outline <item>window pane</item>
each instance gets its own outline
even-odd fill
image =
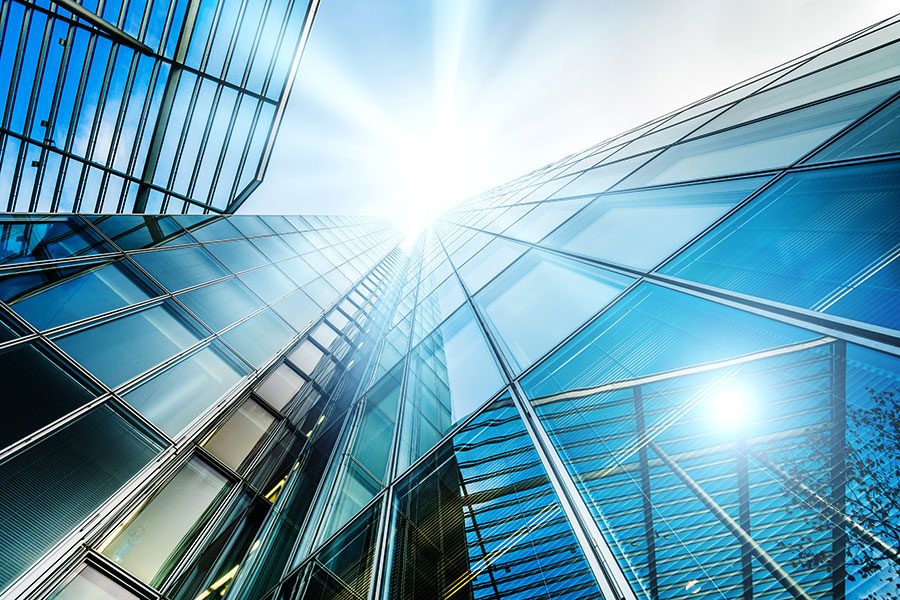
[[[51,600],[141,600],[141,598],[108,578],[92,567],[84,566],[76,576],[50,597]]]
[[[194,241],[173,218],[167,216],[151,215],[144,216],[132,215],[108,215],[87,217],[119,247],[125,250],[131,250],[179,244],[188,244]]]
[[[784,167],[797,160],[804,154],[823,142],[891,94],[890,86],[882,86],[795,111],[685,142],[669,149],[616,187],[621,189]]]
[[[202,247],[189,247],[185,248],[136,254],[132,255],[134,260],[170,291],[176,291],[219,278],[228,274]]]
[[[103,241],[100,235],[79,218],[75,217],[51,216],[5,215],[0,217],[0,264],[5,264],[38,261],[99,253],[112,252],[113,248]]]
[[[519,371],[523,370],[569,333],[597,312],[631,283],[630,278],[579,262],[531,250],[479,293],[475,299],[487,314],[489,325],[511,363]]]
[[[508,398],[493,404],[398,483],[393,507],[392,556],[388,561],[387,599],[396,600],[435,598],[471,598],[555,600],[559,599],[600,600],[603,596],[567,520],[517,411]]]
[[[878,112],[812,157],[808,162],[820,162],[853,158],[900,151],[900,100],[894,100],[891,104],[883,108]]]
[[[623,265],[649,270],[678,249],[768,180],[765,176],[664,189],[650,190],[600,196],[546,239],[543,245],[561,249]]]
[[[522,380],[523,387],[530,397],[537,398],[566,390],[586,388],[665,372],[707,362],[732,358],[780,346],[808,341],[816,337],[813,333],[662,287],[644,283],[635,288],[544,361]]]
[[[189,309],[215,331],[219,331],[266,305],[235,278],[230,278],[182,294],[177,297]]]
[[[498,273],[526,251],[529,247],[502,239],[495,239],[486,246],[459,268],[460,276],[471,294],[473,294]]]
[[[202,523],[213,502],[226,487],[227,481],[222,475],[195,457],[189,462],[146,504],[130,517],[125,526],[117,529],[116,533],[102,548],[101,553],[145,583],[157,586],[172,568],[176,559],[182,554]]]
[[[548,198],[561,198],[584,195],[594,195],[604,192],[624,177],[654,157],[657,153],[649,153],[617,162],[601,165],[585,172],[568,184]],[[538,201],[543,198],[533,198]]]
[[[433,446],[453,425],[470,414],[501,389],[504,382],[488,345],[469,307],[465,306],[461,309],[413,351],[407,381],[407,391],[402,438],[400,469],[404,469]]]
[[[311,374],[323,356],[322,351],[309,341],[305,341],[288,355],[288,360],[302,370],[305,374]]]
[[[304,384],[306,380],[286,364],[282,364],[265,378],[255,389],[255,393],[275,409],[281,410],[289,403]]]
[[[247,286],[265,302],[270,303],[290,292],[296,289],[296,285],[274,265],[270,265],[256,270],[241,274],[239,277]]]
[[[900,328],[900,274],[897,259],[900,254],[900,213],[897,209],[897,182],[900,178],[900,161],[791,173],[689,248],[663,269],[665,273],[810,309],[896,329]]]
[[[0,464],[0,585],[1,590],[59,541],[157,455],[162,447],[108,406],[96,408]]]
[[[168,435],[174,437],[212,406],[242,378],[249,373],[249,369],[219,342],[213,343],[185,358],[123,395],[127,402]]]
[[[166,302],[155,306],[63,336],[54,340],[63,350],[110,387],[115,387],[124,382],[171,357],[202,339],[199,326],[182,311]]]
[[[268,431],[276,420],[271,414],[255,401],[248,399],[242,403],[238,410],[227,419],[202,446],[237,472],[245,460]]]
[[[269,262],[248,240],[236,240],[234,241],[210,244],[204,246],[208,252],[214,256],[228,268],[233,274],[268,263]]]
[[[62,360],[38,343],[27,343],[0,350],[0,380],[2,384],[4,403],[3,425],[0,429],[0,448],[4,448],[88,402],[98,394],[61,367]]]
[[[0,298],[24,318],[38,329],[47,329],[130,305],[154,297],[161,293],[149,280],[122,260],[111,263],[94,263],[70,267],[58,267],[17,273],[0,279]]]
[[[275,352],[283,347],[295,335],[295,331],[269,309],[257,314],[224,333],[222,337],[226,342],[238,351],[240,355],[257,368],[267,361]]]
[[[534,243],[538,242],[586,204],[588,199],[582,198],[578,199],[547,202],[539,204],[505,231],[504,235]]]

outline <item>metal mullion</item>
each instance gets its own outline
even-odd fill
[[[55,20],[48,17],[44,27],[44,32],[38,57],[34,82],[26,111],[23,131],[30,132],[33,125],[35,111],[37,106],[38,96],[46,68],[47,56],[49,51],[50,38]],[[44,162],[40,160],[35,172],[29,207],[29,211],[36,211],[41,184],[44,174]],[[43,158],[43,150],[40,157]]]
[[[246,12],[248,4],[248,0],[241,0],[241,4],[232,31],[231,37],[226,52],[220,76],[224,79],[226,78],[234,52]]]
[[[281,22],[282,23],[275,40],[274,49],[264,76],[261,88],[264,94],[268,94],[268,89],[271,83],[278,57],[280,48],[284,40],[288,28],[289,18],[293,11],[297,1],[304,1],[302,0],[287,0],[284,16]],[[304,15],[304,19],[311,18],[308,12]],[[282,94],[279,89],[279,96]],[[302,28],[301,30],[301,38],[302,36]],[[309,11],[309,6],[306,10]]]
[[[9,93],[4,114],[5,118],[3,122],[3,126],[9,126],[13,112],[12,108],[15,102],[22,77],[22,61],[30,32],[32,11],[25,10],[23,17],[23,25],[20,35],[12,71],[13,80]],[[21,181],[24,156],[27,150],[27,144],[20,144],[17,155],[10,186],[10,197],[7,202],[7,211],[13,211],[16,205]]]
[[[238,166],[236,170],[227,202],[229,205],[238,194],[238,189],[243,172],[248,158],[250,147],[253,143],[254,135],[260,123],[260,118],[262,107],[262,103],[258,101],[252,120],[252,125],[250,129],[250,135],[245,142],[243,148]]]
[[[587,506],[544,429],[540,420],[526,396],[480,311],[455,265],[450,261],[452,267],[476,321],[496,360],[500,365],[501,375],[509,386],[510,397],[530,441],[544,468],[545,474],[586,560],[605,598],[620,600],[637,600],[620,566],[602,535]],[[437,234],[437,240],[449,258],[441,236]]]
[[[219,180],[224,162],[234,129],[242,104],[247,96],[242,93],[239,93],[228,124],[213,174],[212,180],[210,184],[208,199],[212,202]],[[235,211],[229,211],[227,204],[223,212],[228,213]]]
[[[186,117],[182,126],[171,160],[171,167],[166,186],[166,190],[174,190],[184,148],[189,132],[193,126],[194,118],[197,116],[195,112],[196,106],[203,80],[200,76],[195,79],[186,111]],[[168,205],[168,192],[162,201],[161,212],[166,212]],[[168,125],[172,125],[171,120]]]
[[[211,109],[209,113],[199,146],[197,158],[196,157],[188,183],[186,194],[188,196],[193,196],[199,174],[201,168],[202,158],[205,155],[210,134],[212,130],[212,126],[219,108],[222,92],[222,86],[216,86],[211,105]]]

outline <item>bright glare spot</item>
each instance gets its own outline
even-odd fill
[[[384,158],[392,164],[396,173],[397,189],[392,220],[396,228],[405,236],[407,244],[412,244],[420,233],[450,208],[462,200],[479,192],[485,184],[482,178],[485,161],[479,149],[483,141],[471,133],[446,126],[435,126],[432,130],[412,137],[405,137],[396,143],[394,156]]]
[[[693,579],[688,581],[684,588],[686,591],[690,591],[692,593],[696,593],[700,591],[699,583],[700,583],[698,579]]]
[[[733,383],[729,383],[713,392],[709,400],[709,412],[711,418],[717,426],[727,430],[736,430],[744,427],[751,415],[751,399],[747,389],[740,385]]]

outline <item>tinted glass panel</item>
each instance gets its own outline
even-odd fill
[[[846,167],[790,174],[689,248],[662,270],[673,275],[814,310],[893,328],[900,328],[900,267],[897,260],[900,255],[900,211],[896,210],[900,162],[890,162]]]
[[[0,586],[1,590],[55,544],[156,456],[162,447],[107,406],[101,405],[25,450],[0,463]]]
[[[151,215],[144,216],[130,215],[111,215],[113,216],[89,217],[96,227],[109,237],[119,247],[125,250],[131,250],[178,244],[188,244],[194,241],[173,218],[167,216]]]
[[[900,151],[900,99],[893,102],[812,157],[808,162],[820,162],[853,158]]]
[[[679,187],[601,196],[563,225],[543,242],[546,246],[562,249],[619,264],[644,269],[650,269],[667,257],[764,183],[768,178],[753,178]]]
[[[630,278],[603,270],[583,263],[535,251],[531,251],[480,292],[475,299],[488,316],[488,325],[493,331],[511,363],[519,370],[523,370],[561,339],[598,311],[631,283]]]
[[[47,329],[130,305],[154,297],[162,292],[123,260],[112,263],[88,264],[65,268],[53,268],[23,272],[0,279],[0,297],[21,316],[38,329]]]
[[[38,261],[113,251],[112,247],[102,240],[101,236],[83,221],[76,217],[42,217],[19,215],[0,216],[0,264]]]
[[[53,600],[140,600],[140,597],[130,592],[126,589],[108,578],[92,567],[84,566],[75,577],[50,597]]]
[[[181,310],[168,303],[164,303],[77,332],[54,340],[63,350],[106,384],[114,387],[185,349],[202,339],[199,326]]]
[[[263,307],[264,303],[235,278],[230,278],[213,284],[195,289],[178,296],[179,300],[213,330],[218,331],[245,317],[255,311]]]
[[[269,309],[257,314],[226,332],[222,337],[230,345],[238,351],[241,356],[249,361],[257,369],[296,334],[288,325]]]
[[[130,517],[126,522],[102,548],[103,554],[141,580],[152,585],[158,584],[173,566],[172,561],[185,551],[185,544],[190,541],[216,498],[226,487],[227,481],[223,476],[198,459],[192,459],[146,504]]]
[[[191,247],[157,252],[141,253],[133,255],[134,260],[164,286],[171,291],[176,291],[215,279],[228,274],[202,247]]]

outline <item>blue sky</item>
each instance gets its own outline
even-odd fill
[[[246,209],[262,213],[374,214],[390,217],[399,229],[411,235],[456,202],[726,86],[893,14],[897,10],[895,0],[756,0],[750,3],[731,0],[322,0],[266,177]]]

